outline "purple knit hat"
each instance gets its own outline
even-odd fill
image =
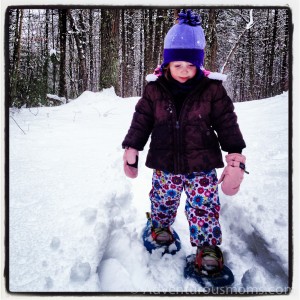
[[[202,66],[204,61],[204,49],[206,44],[205,37],[203,29],[200,24],[199,16],[188,9],[186,13],[183,9],[178,15],[179,22],[171,27],[166,36],[164,40],[164,59],[162,67],[173,61],[186,61],[191,63],[198,67]]]

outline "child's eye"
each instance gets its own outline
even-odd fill
[[[175,65],[175,68],[177,68],[181,67],[181,65]]]

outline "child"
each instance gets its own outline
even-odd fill
[[[173,242],[173,237],[169,228],[174,223],[182,192],[184,189],[187,196],[185,208],[190,230],[190,243],[197,248],[195,265],[199,271],[204,270],[211,273],[220,271],[223,266],[223,257],[219,246],[223,240],[219,220],[220,205],[218,193],[218,184],[222,182],[222,189],[226,195],[234,195],[238,191],[245,169],[245,157],[241,153],[246,146],[239,128],[233,104],[222,85],[221,81],[207,78],[203,72],[205,37],[197,15],[188,10],[179,14],[179,23],[173,26],[168,32],[164,41],[164,61],[161,67],[161,75],[157,77],[146,85],[143,95],[137,104],[131,125],[122,145],[125,150],[124,157],[124,168],[126,175],[132,178],[137,176],[138,151],[142,151],[151,134],[151,141],[146,162],[146,166],[153,169],[152,188],[150,192],[152,228],[152,237],[158,243],[164,244]],[[218,183],[216,169],[224,166],[220,146],[222,150],[229,153],[226,157],[227,165]]]

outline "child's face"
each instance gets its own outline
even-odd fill
[[[195,76],[197,71],[196,66],[188,62],[182,61],[173,61],[175,62],[170,62],[170,72],[173,78],[179,82],[182,83],[184,83]]]

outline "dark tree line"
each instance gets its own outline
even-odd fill
[[[84,90],[97,91],[113,86],[117,94],[122,97],[140,96],[145,85],[145,76],[153,71],[156,66],[162,62],[163,46],[164,37],[171,26],[176,23],[176,19],[179,9],[145,8],[141,9],[125,8],[94,8],[90,9],[74,8],[63,9],[51,8],[42,9],[32,8],[23,9],[10,7],[7,11],[6,17],[7,33],[7,42],[6,52],[7,60],[9,106],[26,106],[48,105],[78,97]],[[229,75],[225,85],[233,101],[246,101],[274,96],[288,89],[289,83],[289,48],[290,12],[287,8],[269,9],[198,9],[193,9],[200,14],[207,41],[205,56],[205,68],[214,71],[222,72]]]

